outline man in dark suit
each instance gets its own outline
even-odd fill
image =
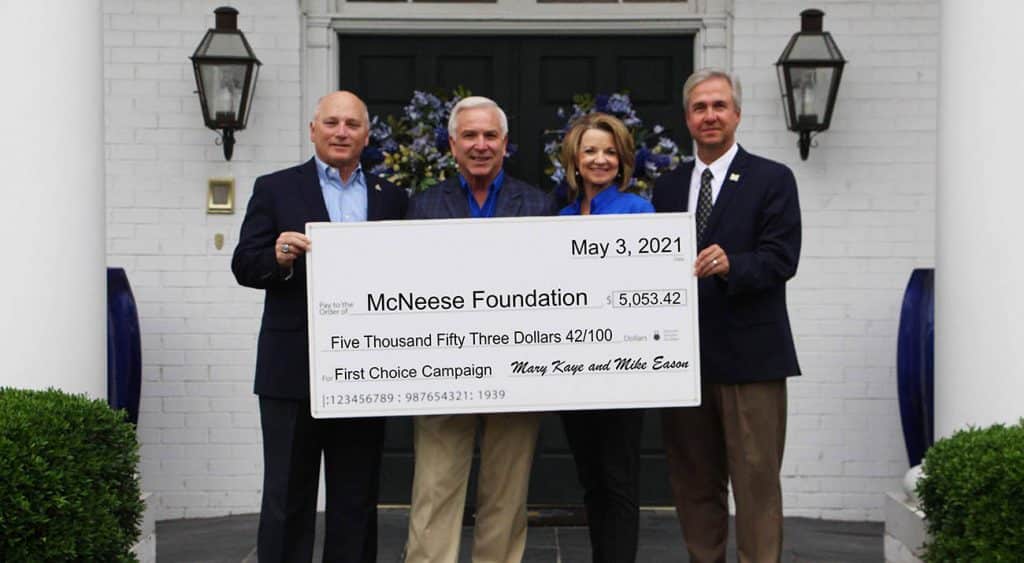
[[[415,417],[415,466],[406,563],[453,563],[457,562],[467,485],[477,425],[481,424],[480,461],[472,561],[483,563],[519,563],[526,545],[526,496],[539,419],[537,413],[498,413],[478,415],[440,415]],[[553,214],[553,201],[540,190],[506,175],[502,168],[508,140],[507,116],[494,101],[481,97],[464,98],[452,110],[448,127],[450,147],[460,174],[414,197],[410,204],[409,219],[506,217]],[[458,247],[441,252],[462,252]]]
[[[326,492],[326,525],[324,561],[369,563],[376,560],[376,510],[384,419],[366,418],[313,420],[310,411],[306,276],[305,253],[311,251],[309,239],[304,235],[305,222],[402,219],[407,209],[406,191],[362,171],[358,160],[369,139],[369,120],[366,105],[353,93],[340,91],[321,98],[309,130],[316,155],[306,163],[257,178],[232,261],[232,271],[241,285],[265,290],[265,301],[256,362],[255,391],[259,396],[264,455],[264,486],[257,544],[260,563],[311,561],[313,554],[315,516],[321,456],[324,460]]]
[[[702,398],[701,407],[663,410],[663,432],[676,508],[691,560],[697,563],[724,562],[728,532],[728,485],[731,481],[736,508],[737,545],[741,562],[777,562],[782,550],[782,505],[780,475],[786,428],[786,377],[800,374],[785,302],[785,284],[796,273],[801,241],[801,223],[795,178],[786,166],[748,153],[734,141],[740,118],[741,93],[738,81],[726,72],[708,69],[695,72],[683,87],[685,121],[697,147],[697,159],[658,179],[652,197],[657,212],[694,211],[697,222],[698,250],[694,271],[698,281]]]

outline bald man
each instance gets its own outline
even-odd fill
[[[304,226],[306,222],[403,219],[408,201],[405,191],[360,169],[360,157],[370,138],[367,106],[354,94],[342,90],[321,98],[309,127],[316,155],[305,163],[257,178],[232,260],[232,270],[240,285],[265,290],[265,303],[258,343],[254,389],[259,398],[264,456],[264,485],[257,544],[260,563],[312,561],[315,519],[321,455],[324,461],[326,492],[326,535],[323,562],[375,562],[377,532],[376,511],[384,418],[327,419],[314,420],[310,414],[306,273],[305,254],[312,251]]]

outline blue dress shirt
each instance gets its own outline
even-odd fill
[[[483,206],[479,205],[469,186],[468,182],[460,173],[459,178],[460,184],[466,193],[468,200],[470,212],[470,217],[474,218],[487,217],[495,217],[496,204],[499,193],[503,183],[504,175],[504,171],[501,170],[488,189],[488,195]]]
[[[590,214],[617,214],[654,213],[654,207],[649,201],[636,194],[619,191],[617,184],[605,188],[590,201]],[[577,215],[581,214],[582,193],[574,202],[560,210],[559,215]]]
[[[331,222],[361,222],[367,220],[367,187],[364,175],[360,164],[351,175],[348,182],[343,182],[337,169],[328,165],[315,156],[315,163],[324,200]]]

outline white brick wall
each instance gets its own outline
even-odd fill
[[[144,382],[140,421],[143,488],[155,492],[159,519],[218,515],[258,511],[262,469],[256,401],[252,394],[252,368],[261,297],[258,292],[238,287],[229,271],[230,256],[236,242],[239,225],[256,176],[300,161],[302,140],[298,52],[299,20],[297,2],[236,1],[232,5],[240,11],[239,24],[262,63],[249,129],[239,132],[232,162],[225,162],[215,134],[203,127],[189,57],[207,28],[213,27],[213,10],[224,2],[189,0],[104,0],[105,21],[108,265],[125,267],[139,304],[143,340]],[[236,181],[236,215],[206,215],[206,179],[232,175]],[[216,233],[224,234],[224,246],[218,251],[212,242]]]
[[[144,489],[155,492],[159,519],[257,512],[262,469],[256,401],[251,394],[255,339],[261,305],[259,292],[237,287],[229,271],[230,256],[255,176],[304,160],[299,53],[300,19],[296,2],[238,1],[239,25],[263,62],[249,129],[238,133],[233,162],[225,162],[213,132],[204,129],[188,57],[213,21],[212,10],[222,3],[209,0],[104,0],[105,22],[108,264],[126,268],[139,304],[143,336],[144,381],[140,429]],[[848,61],[833,124],[805,163],[799,160],[795,135],[785,131],[773,63],[799,24],[798,11],[811,6],[796,1],[735,0],[732,58],[746,89],[739,139],[749,150],[787,163],[794,169],[800,186],[805,225],[802,263],[788,295],[804,376],[790,381],[789,437],[783,476],[787,514],[840,519],[881,519],[885,491],[897,488],[906,466],[895,396],[895,337],[903,288],[912,268],[932,265],[934,252],[936,54],[939,10],[935,0],[819,1],[826,22]],[[236,215],[205,214],[206,180],[221,175],[236,179]],[[225,246],[217,251],[212,239],[223,233]]]

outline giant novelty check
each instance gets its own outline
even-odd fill
[[[696,279],[692,273],[695,251],[693,215],[681,213],[560,217],[306,224],[313,250],[307,255],[308,281],[311,409],[314,417],[340,417],[683,406],[700,404]]]

